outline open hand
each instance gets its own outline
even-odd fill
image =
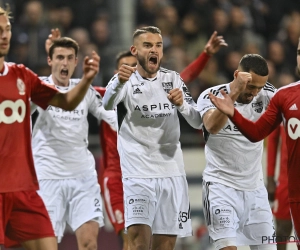
[[[223,97],[223,98],[218,97],[213,94],[210,92],[209,91],[209,96],[211,101],[221,112],[230,117],[232,117],[234,114],[234,105],[232,100],[228,94],[223,90],[220,91]]]
[[[207,54],[211,56],[219,51],[221,47],[227,47],[228,45],[225,41],[223,37],[224,36],[217,36],[217,31],[214,31],[209,40],[205,46],[204,50]]]
[[[61,33],[59,29],[57,28],[55,29],[51,29],[51,34],[49,34],[48,38],[45,42],[45,48],[48,55],[49,51],[49,50],[51,46],[53,43],[53,41],[61,37]]]

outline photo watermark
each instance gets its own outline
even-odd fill
[[[295,236],[266,236],[262,236],[262,244],[282,244],[295,243],[300,244],[300,243],[299,239]]]

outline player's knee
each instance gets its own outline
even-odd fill
[[[80,248],[78,249],[82,250],[97,250],[97,241],[93,239],[85,239],[87,240],[83,240],[80,245],[82,245],[78,247]]]
[[[230,247],[235,247],[236,249],[236,238],[234,237],[228,237],[230,238],[225,238],[216,240],[213,244],[214,244],[214,247],[218,250],[226,248],[224,249],[230,249]]]

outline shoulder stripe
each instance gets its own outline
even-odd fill
[[[216,89],[212,89],[214,88],[210,89],[209,93],[210,92],[216,96],[220,93],[221,90],[224,90],[226,93],[227,95],[228,93],[226,86],[224,86],[226,85],[222,86]],[[203,99],[209,99],[209,95],[207,94],[203,96]]]
[[[274,93],[276,90],[276,89],[271,83],[267,82],[266,82],[265,86],[263,88],[264,90],[269,91]]]
[[[172,71],[161,67],[160,70],[160,72],[165,73],[170,73]]]

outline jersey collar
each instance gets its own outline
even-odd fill
[[[137,70],[134,72],[134,73],[139,81],[142,82],[153,82],[157,80],[158,78],[159,80],[160,74],[160,70],[158,70],[157,75],[153,78],[145,78],[141,76]]]
[[[4,62],[4,69],[2,73],[0,73],[0,76],[4,76],[8,74],[9,69],[6,62]]]

